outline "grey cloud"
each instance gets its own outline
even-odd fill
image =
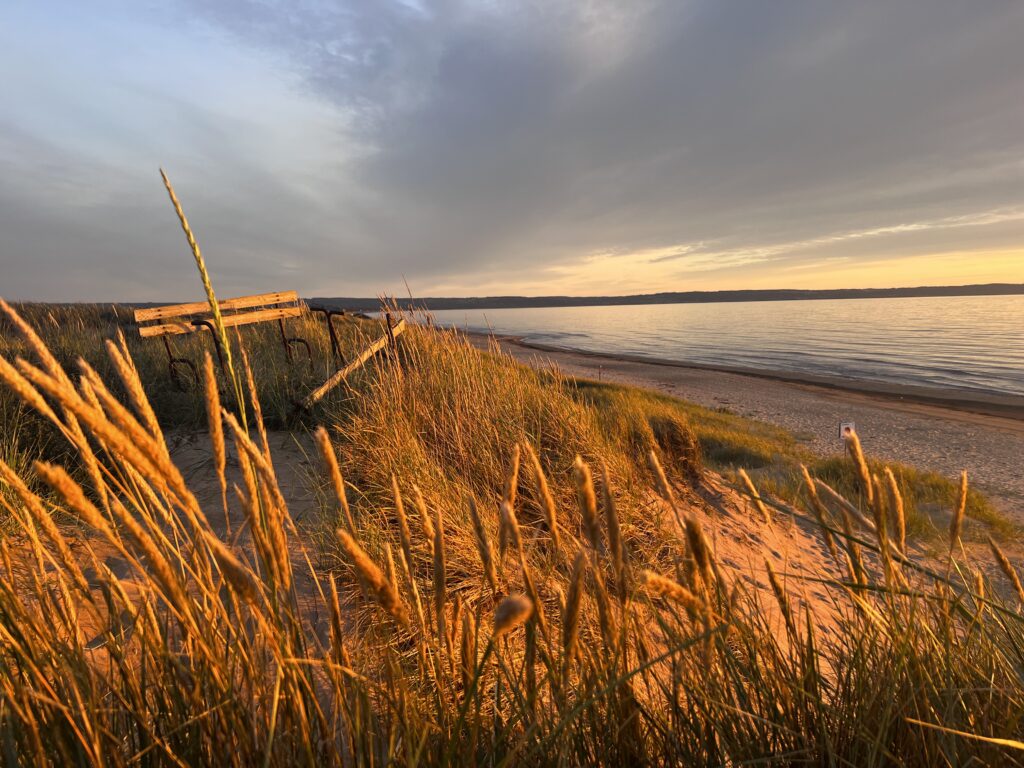
[[[187,201],[210,252],[216,252],[233,287],[274,281],[283,257],[293,265],[288,279],[309,293],[346,292],[350,284],[396,288],[403,273],[417,285],[464,286],[451,290],[472,293],[475,279],[520,281],[553,265],[572,266],[592,254],[690,246],[678,262],[747,249],[776,250],[766,264],[822,260],[821,250],[785,247],[845,233],[989,212],[1018,203],[1024,174],[1019,160],[1024,149],[1024,45],[1024,6],[1018,3],[917,0],[869,3],[666,1],[642,2],[439,2],[198,0],[184,5],[185,15],[228,35],[237,44],[266,52],[301,77],[310,95],[338,109],[340,136],[359,151],[315,180],[311,199],[257,168],[213,130],[195,138],[221,178],[204,183],[201,165],[184,170],[195,191]],[[924,252],[968,235],[941,230],[900,235],[899,252]],[[989,247],[1019,242],[1019,223],[1008,222],[969,233]],[[869,242],[846,240],[829,246],[837,256],[856,256]]]
[[[310,81],[325,97],[373,115],[363,123],[376,150],[358,169],[357,178],[387,203],[389,233],[379,244],[422,259],[421,274],[471,268],[478,259],[541,263],[604,249],[638,249],[709,239],[734,247],[817,237],[828,233],[987,210],[1013,200],[1022,178],[1017,158],[1024,142],[1019,74],[1024,56],[1018,42],[1024,18],[1020,5],[939,3],[915,2],[866,4],[669,2],[645,9],[622,60],[603,72],[599,53],[579,61],[581,19],[566,6],[508,4],[476,14],[455,4],[438,4],[425,14],[347,6],[281,37],[287,53],[314,74]],[[233,4],[219,22],[248,15],[249,4]],[[349,41],[345,57],[327,54],[333,39]],[[260,44],[274,44],[264,28]]]

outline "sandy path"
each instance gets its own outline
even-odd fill
[[[566,374],[651,388],[711,408],[726,408],[737,414],[782,426],[794,433],[801,442],[818,455],[827,456],[843,450],[837,433],[841,421],[854,421],[867,452],[886,460],[901,461],[954,478],[965,468],[975,486],[987,492],[1004,512],[1024,524],[1024,410],[1020,419],[976,413],[922,403],[903,401],[894,396],[867,394],[706,369],[648,363],[580,353],[533,349],[509,339],[500,339],[502,348],[520,361],[535,365],[556,364]],[[486,337],[470,336],[472,343],[485,347]]]
[[[320,596],[321,590],[329,589],[326,579],[327,569],[322,567],[322,550],[313,532],[322,524],[322,511],[315,494],[313,477],[321,471],[316,449],[308,434],[283,431],[268,431],[268,442],[279,486],[296,529],[286,532],[296,594],[302,616],[323,644],[329,643],[329,617]],[[224,516],[219,483],[213,464],[211,445],[207,433],[172,432],[167,435],[171,455],[208,518],[215,534],[223,540],[234,544],[252,564],[255,560],[251,538],[244,523],[244,514],[231,488],[232,484],[243,484],[234,445],[228,442],[226,474],[229,488],[230,535]],[[319,579],[311,572],[310,564],[317,569]]]

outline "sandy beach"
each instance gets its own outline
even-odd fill
[[[972,484],[988,493],[1005,513],[1024,524],[1024,403],[1005,398],[966,400],[957,393],[919,392],[905,388],[868,386],[861,391],[820,380],[808,383],[787,380],[770,373],[759,375],[529,346],[516,338],[498,337],[502,349],[524,363],[545,366],[556,364],[565,374],[651,388],[711,408],[725,408],[742,416],[773,423],[792,431],[803,444],[819,455],[831,455],[843,450],[838,435],[840,422],[854,422],[867,451],[880,458],[912,464],[953,478],[966,469]],[[466,334],[476,346],[487,346],[486,335]]]

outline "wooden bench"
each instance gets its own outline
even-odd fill
[[[134,310],[134,316],[141,337],[161,337],[167,352],[170,375],[177,381],[179,377],[177,366],[187,366],[197,383],[200,379],[195,365],[189,360],[174,356],[169,341],[169,336],[209,331],[220,365],[224,370],[224,358],[213,323],[213,314],[207,301]],[[308,341],[298,337],[289,337],[285,331],[284,320],[302,315],[305,310],[296,291],[283,291],[228,299],[218,302],[224,326],[229,327],[276,321],[279,327],[282,343],[289,362],[293,361],[293,345],[304,345],[311,364],[313,359]]]

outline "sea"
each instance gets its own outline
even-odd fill
[[[473,331],[521,338],[524,342],[545,347],[727,369],[738,369],[799,378],[805,375],[840,381],[917,387],[969,395],[1024,396],[1024,295],[781,301],[433,311],[436,323]]]

